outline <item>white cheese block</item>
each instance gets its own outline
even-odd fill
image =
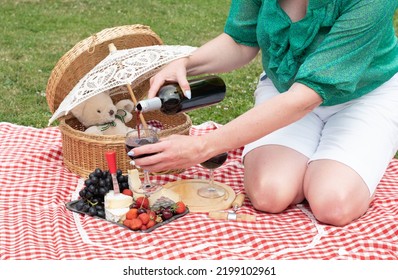
[[[110,190],[106,195],[104,199],[104,203],[105,209],[112,209],[129,208],[129,207],[133,202],[133,197],[131,196],[120,193],[118,194],[114,194],[114,191]]]
[[[105,216],[106,220],[118,223],[122,223],[126,218],[126,214],[130,209],[128,206],[127,208],[111,209],[105,209]]]

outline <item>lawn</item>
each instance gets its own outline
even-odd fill
[[[58,60],[78,42],[103,29],[120,25],[141,24],[147,25],[162,38],[165,44],[199,46],[222,31],[231,0],[196,0],[192,1],[182,0],[110,0],[106,1],[86,0],[0,0],[0,26],[1,31],[0,48],[0,121],[36,127],[45,127],[51,115],[46,100],[46,86],[51,72]],[[220,75],[226,80],[228,92],[227,98],[219,105],[219,109],[206,108],[188,113],[195,125],[208,120],[212,120],[223,124],[239,115],[252,106],[252,93],[255,87],[258,75],[261,71],[260,60],[256,59],[249,65],[241,69]]]
[[[162,38],[165,44],[199,46],[222,31],[228,11],[230,0],[213,1],[209,0],[192,1],[172,0],[119,0],[105,1],[85,0],[81,1],[69,0],[29,0],[0,0],[0,24],[2,32],[0,43],[0,121],[36,127],[45,127],[51,115],[46,100],[46,86],[51,72],[58,60],[78,42],[103,29],[116,26],[135,24],[147,25]],[[252,92],[255,87],[257,77],[261,70],[260,61],[256,60],[250,65],[234,72],[220,75],[225,79],[228,89],[228,96],[220,105],[220,110],[205,108],[190,113],[193,122],[198,124],[208,120],[225,123],[243,112],[252,106]]]

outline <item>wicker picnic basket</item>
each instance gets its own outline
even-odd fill
[[[147,26],[136,24],[105,29],[79,42],[58,61],[51,73],[46,90],[46,98],[50,110],[53,114],[60,104],[82,77],[86,74],[109,54],[108,45],[112,43],[119,49],[124,49],[164,44],[162,40]],[[108,169],[105,155],[105,151],[116,151],[117,165],[125,174],[131,168],[130,161],[125,151],[124,136],[114,135],[95,135],[84,133],[84,127],[73,115],[69,114],[59,119],[59,127],[62,137],[64,165],[71,171],[83,177],[87,177],[95,168]],[[159,133],[160,137],[176,134],[188,135],[192,124],[188,115],[184,113],[173,115],[166,115],[158,111],[145,113],[145,120],[149,123],[153,121],[161,124],[162,128]],[[144,81],[132,86],[135,96],[138,101],[144,98],[149,87],[149,76]],[[127,89],[122,87],[114,90],[119,93],[112,96],[114,102],[131,97]],[[130,127],[136,127],[135,118],[126,124]],[[177,173],[183,170],[166,170],[161,173]]]

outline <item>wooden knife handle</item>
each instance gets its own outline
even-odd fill
[[[213,211],[208,213],[208,217],[213,219],[228,220],[228,212],[222,211]]]
[[[245,198],[245,194],[241,193],[242,194],[238,194],[232,203],[231,206],[233,208],[237,207],[237,208],[241,207],[243,203]]]
[[[246,221],[254,221],[256,220],[256,216],[248,214],[236,214],[236,219],[231,219],[230,213],[221,211],[213,211],[208,213],[209,218],[223,220],[227,220]]]
[[[237,219],[235,220],[240,221],[256,221],[256,216],[248,214],[237,214]]]

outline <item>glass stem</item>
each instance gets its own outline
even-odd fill
[[[209,183],[209,187],[212,188],[214,184],[214,169],[210,169],[210,176]]]
[[[144,181],[143,186],[146,187],[150,186],[151,184],[149,176],[149,171],[145,170],[144,171]]]

